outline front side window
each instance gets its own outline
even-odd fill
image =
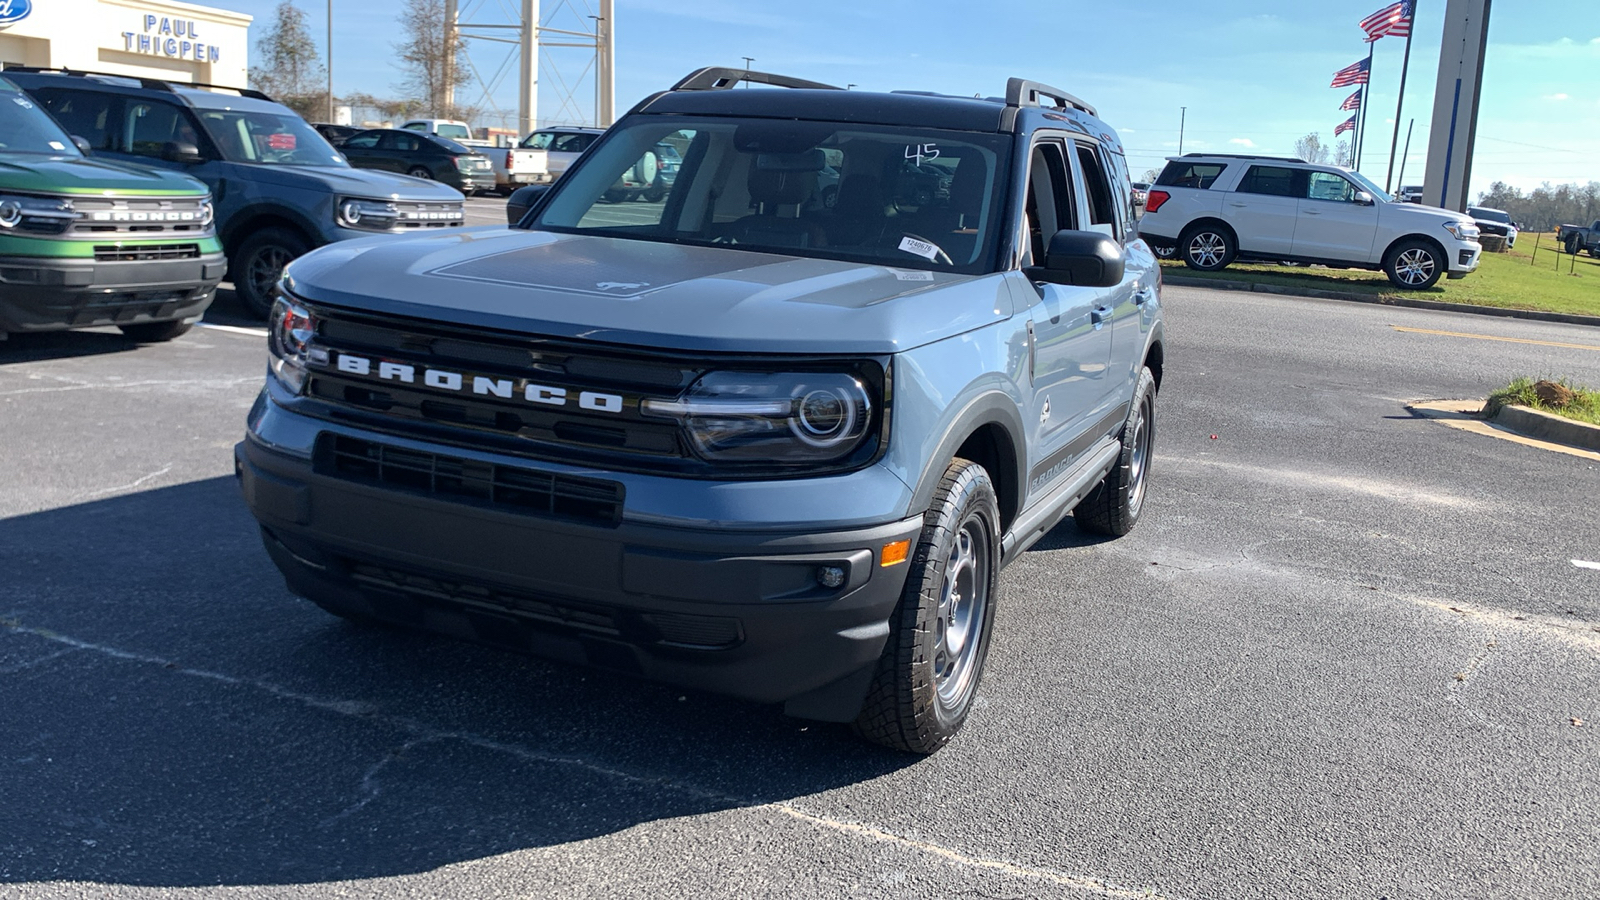
[[[1235,190],[1240,193],[1256,194],[1297,198],[1306,196],[1305,189],[1304,171],[1285,167],[1265,166],[1251,166]]]
[[[353,136],[344,142],[343,147],[360,150],[368,150],[376,148],[382,136],[382,132],[370,131]]]
[[[300,117],[286,109],[282,112],[210,108],[199,108],[196,112],[204,128],[223,157],[230,162],[273,165],[291,165],[336,168],[348,167],[342,156],[314,129]]]
[[[1076,152],[1085,184],[1089,211],[1090,228],[1112,236],[1116,226],[1116,221],[1109,179],[1094,145],[1076,141]]]
[[[1359,189],[1339,175],[1325,172],[1310,172],[1307,195],[1309,199],[1349,203],[1355,201]]]
[[[613,130],[559,181],[533,228],[686,244],[722,245],[748,250],[864,262],[905,268],[946,269],[967,273],[989,272],[995,255],[1010,136],[903,127],[720,117],[702,119],[640,117]],[[674,172],[654,149],[664,143],[682,159]]]
[[[178,143],[199,147],[202,140],[181,108],[164,102],[137,101],[131,100],[126,102],[122,146],[130,153],[151,158],[162,158],[167,145]]]
[[[66,132],[30,99],[20,92],[0,89],[0,152],[17,153],[30,153],[77,157],[82,155]]]

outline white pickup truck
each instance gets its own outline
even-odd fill
[[[495,171],[497,185],[501,191],[508,193],[524,185],[550,183],[560,176],[575,159],[590,147],[602,133],[603,129],[564,126],[544,128],[534,131],[515,147],[487,151]]]
[[[449,139],[466,146],[477,148],[485,148],[494,146],[491,141],[474,138],[471,127],[465,122],[458,120],[428,119],[413,119],[398,126],[402,129],[416,131]]]

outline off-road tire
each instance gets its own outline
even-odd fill
[[[268,227],[253,234],[242,243],[232,261],[232,278],[237,296],[250,313],[262,319],[267,318],[275,298],[276,283],[287,263],[309,251],[309,244],[297,232],[281,227]],[[276,270],[270,276],[269,270]]]
[[[1178,254],[1187,267],[1199,271],[1217,271],[1225,268],[1234,261],[1238,251],[1236,239],[1229,229],[1217,225],[1204,224],[1188,227],[1179,238]]]
[[[955,458],[941,478],[911,557],[902,597],[891,618],[889,638],[854,728],[862,738],[902,751],[927,755],[945,746],[961,727],[973,703],[987,653],[997,596],[1000,541],[998,503],[991,478],[980,464]],[[954,669],[942,680],[936,668],[957,632],[961,632],[961,647],[954,650]],[[959,601],[947,603],[947,576],[951,572],[957,573],[951,590],[967,589],[965,618],[957,623]],[[949,621],[941,621],[941,610],[950,611]],[[961,556],[964,535],[969,556]]]
[[[193,324],[175,320],[172,321],[119,325],[119,330],[126,336],[139,343],[158,343],[172,340],[183,335],[191,330]]]
[[[1443,252],[1437,245],[1425,240],[1414,239],[1400,243],[1391,250],[1384,264],[1384,271],[1395,286],[1404,290],[1422,290],[1432,287],[1446,272],[1448,261]]]
[[[1148,367],[1141,370],[1129,416],[1119,436],[1122,447],[1116,464],[1100,483],[1074,508],[1074,517],[1080,529],[1091,533],[1118,536],[1126,535],[1138,521],[1147,491],[1148,476],[1155,435],[1155,378]]]
[[[1565,241],[1565,250],[1570,255],[1577,255],[1583,249],[1579,237],[1575,234],[1570,234]]]

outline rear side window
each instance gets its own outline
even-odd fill
[[[1300,198],[1306,196],[1306,180],[1304,171],[1284,167],[1264,166],[1251,166],[1235,190],[1240,193],[1247,193]]]
[[[113,143],[117,132],[117,109],[120,105],[120,99],[114,95],[48,88],[38,90],[33,93],[57,119],[69,133],[86,139],[93,150],[106,151],[118,149]]]
[[[1161,186],[1183,187],[1202,189],[1209,189],[1212,184],[1227,167],[1224,163],[1204,163],[1175,160],[1168,163],[1154,184]]]

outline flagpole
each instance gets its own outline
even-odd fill
[[[1353,169],[1359,173],[1366,134],[1366,122],[1372,75],[1372,64],[1376,41],[1370,41],[1369,46],[1369,51],[1367,71],[1367,80],[1362,86],[1362,97],[1355,149],[1355,153]]]
[[[1406,85],[1412,39],[1412,35],[1416,29],[1416,0],[1412,0],[1410,8],[1411,20],[1406,39],[1399,96],[1391,145],[1391,153],[1386,174],[1385,190],[1390,192],[1392,184],[1390,179],[1394,172],[1396,148],[1398,143],[1398,128],[1403,109],[1404,93]]]

